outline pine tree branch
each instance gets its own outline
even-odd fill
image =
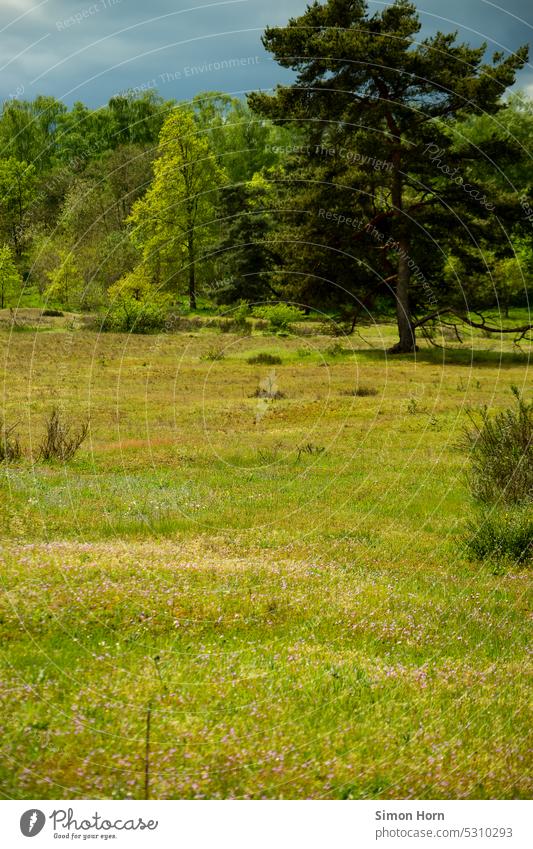
[[[480,317],[480,322],[473,321],[468,315],[448,306],[438,309],[420,318],[413,322],[413,329],[421,328],[429,322],[444,315],[449,315],[454,316],[461,322],[475,329],[479,329],[490,333],[501,334],[518,334],[520,339],[524,338],[529,332],[533,331],[533,323],[508,328],[500,327],[495,327],[487,323],[484,316],[478,312],[474,313]],[[455,324],[442,321],[444,325],[456,327]]]

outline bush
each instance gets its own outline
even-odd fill
[[[0,426],[0,462],[10,462],[19,460],[22,455],[22,450],[18,438],[14,432],[17,425],[7,428],[3,422]]]
[[[481,412],[481,421],[476,422],[474,415],[469,415],[475,429],[465,431],[465,441],[472,458],[470,481],[472,493],[475,498],[486,503],[501,501],[512,503],[533,499],[533,403],[526,405],[517,387],[511,387],[516,400],[516,406],[499,413],[491,417],[486,407]]]
[[[225,355],[224,351],[215,348],[211,348],[200,358],[208,361],[219,361],[224,359]]]
[[[218,323],[218,327],[222,333],[234,333],[242,335],[251,335],[252,331],[252,325],[250,321],[246,320],[242,322],[232,319],[220,319]]]
[[[221,332],[226,333],[238,333],[242,335],[251,335],[252,329],[252,323],[249,318],[250,311],[247,303],[241,301],[229,317],[219,319],[218,326]]]
[[[325,349],[325,353],[330,356],[335,357],[343,355],[347,353],[352,353],[348,350],[345,350],[341,342],[338,340],[331,344]]]
[[[166,328],[166,322],[165,311],[161,305],[153,301],[142,301],[131,298],[123,298],[114,303],[109,309],[100,325],[102,331],[135,333],[142,334],[154,333],[162,331]]]
[[[502,559],[509,559],[517,563],[523,564],[533,559],[533,512],[527,507],[519,509],[515,508],[503,512],[483,513],[469,523],[465,543],[467,551],[471,559],[483,560],[487,558]]]
[[[250,312],[249,306],[246,302],[241,301],[231,314],[226,317],[219,319],[216,323],[222,333],[237,333],[243,335],[251,335],[252,331],[252,323],[249,318]]]
[[[278,355],[274,355],[267,352],[261,352],[257,354],[248,358],[247,363],[251,365],[277,365],[282,364],[282,359]]]
[[[364,397],[376,396],[378,394],[378,390],[371,387],[366,387],[360,386],[350,390],[346,391],[344,394],[349,396]]]
[[[51,308],[47,308],[42,310],[41,316],[44,317],[62,317],[64,314],[62,310]]]
[[[287,332],[290,328],[291,324],[304,318],[304,313],[300,310],[294,307],[284,303],[281,303],[270,306],[270,305],[259,307],[254,310],[254,316],[267,321],[269,330],[275,332]]]
[[[58,410],[54,408],[51,412],[45,427],[45,433],[41,442],[39,453],[39,459],[48,461],[56,459],[66,461],[73,457],[88,435],[89,424],[86,419],[74,432],[71,426],[63,421]]]

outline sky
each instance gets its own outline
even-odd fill
[[[277,65],[261,46],[261,35],[266,25],[282,25],[305,10],[306,0],[140,0],[0,0],[1,73],[0,80],[0,101],[12,98],[32,99],[39,94],[52,95],[70,104],[79,99],[96,109],[119,92],[156,88],[165,99],[187,100],[198,92],[218,90],[239,95],[254,89],[267,90],[291,79],[290,73]],[[508,52],[533,40],[533,0],[420,0],[417,4],[423,26],[422,36],[439,30],[458,30],[461,38],[474,44],[487,41],[490,53],[497,49]],[[519,75],[517,86],[533,96],[533,67],[531,63]],[[369,0],[370,13],[390,4],[386,1]]]

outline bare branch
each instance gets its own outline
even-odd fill
[[[413,322],[413,329],[421,328],[426,324],[431,321],[446,315],[454,316],[461,322],[473,328],[496,334],[513,334],[517,335],[519,340],[523,339],[529,332],[533,331],[533,323],[518,326],[508,327],[498,327],[487,324],[485,317],[476,311],[470,312],[479,317],[479,321],[473,321],[468,315],[448,306],[443,306]],[[455,323],[449,323],[448,326],[456,327]],[[446,324],[446,322],[441,319],[441,323]]]

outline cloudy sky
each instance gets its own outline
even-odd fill
[[[38,94],[51,94],[69,103],[81,100],[94,107],[102,105],[115,93],[129,89],[157,88],[164,98],[186,99],[203,90],[222,90],[238,94],[251,89],[267,89],[288,79],[287,73],[278,67],[263,50],[260,37],[265,25],[284,24],[289,16],[303,13],[306,0],[127,0],[0,0],[0,33],[2,38],[0,100],[16,97],[31,99]],[[533,0],[418,0],[424,35],[433,31],[458,29],[462,38],[474,43],[486,40],[490,48],[511,51],[521,44],[531,42],[533,31]],[[533,68],[531,64],[521,73],[518,85],[533,96]],[[370,11],[377,10],[388,3],[369,0]]]

